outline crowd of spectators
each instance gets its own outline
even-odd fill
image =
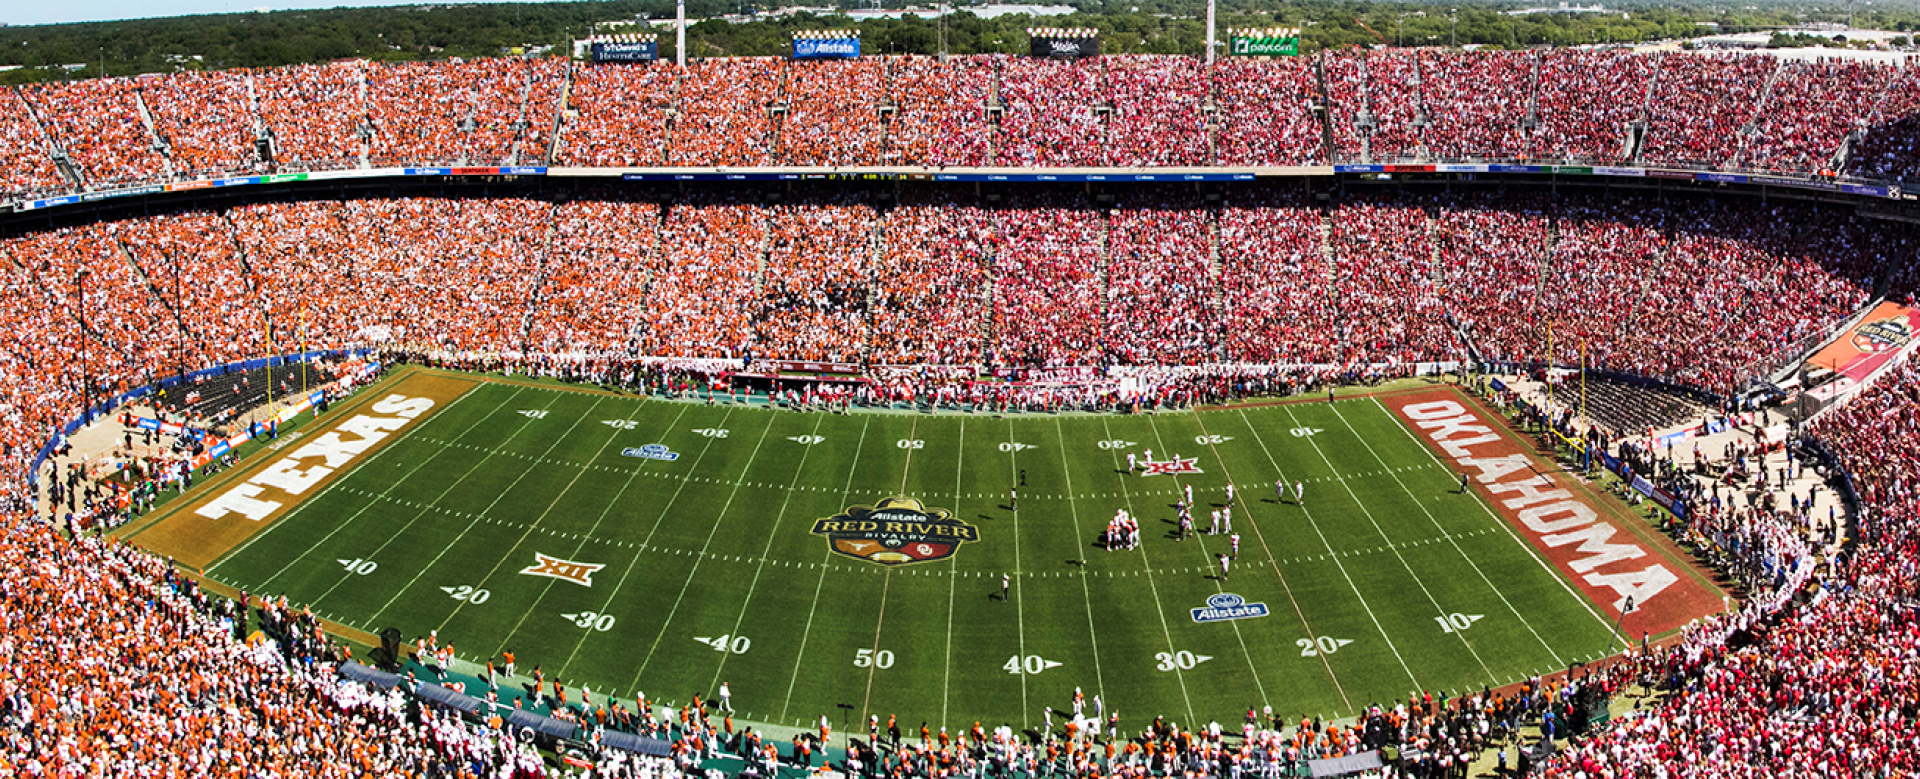
[[[992,56],[971,56],[943,59],[909,56],[890,59],[886,83],[887,95],[894,109],[887,126],[884,165],[975,166],[987,164],[992,143],[992,126],[987,119],[987,109],[1000,59]]]
[[[177,176],[200,178],[258,172],[261,166],[254,142],[256,126],[244,71],[186,71],[167,78],[144,79],[141,92],[154,122],[155,132],[167,147]]]
[[[1325,163],[1328,155],[1324,147],[1324,126],[1311,108],[1322,100],[1312,63],[1294,58],[1282,58],[1274,62],[1257,62],[1231,58],[1217,63],[1211,71],[1220,124],[1215,143],[1217,163],[1224,166],[1299,166]]]
[[[881,120],[878,107],[886,72],[885,61],[877,59],[798,61],[788,66],[787,111],[780,130],[781,147],[779,157],[785,164],[805,166],[869,166],[879,164],[881,149]]]
[[[155,140],[140,106],[139,85],[135,79],[114,78],[29,85],[21,91],[39,110],[38,115],[73,162],[89,187],[103,188],[117,185],[166,180],[169,163],[155,147]]]
[[[1912,737],[1920,711],[1920,609],[1914,608],[1920,540],[1915,521],[1920,470],[1920,373],[1908,362],[1807,429],[1836,459],[1839,471],[1827,473],[1829,484],[1847,480],[1862,504],[1850,551],[1833,560],[1823,581],[1777,588],[1739,611],[1689,626],[1680,641],[1616,667],[1615,678],[1673,690],[1658,706],[1633,712],[1589,741],[1570,745],[1546,770],[1549,777],[1658,776],[1745,777],[1758,771],[1777,776],[1890,776],[1920,771],[1920,746]],[[1777,511],[1744,515],[1739,525],[1745,533],[1786,522],[1803,531],[1814,524]]]
[[[787,62],[776,59],[754,58],[750,59],[708,59],[689,64],[679,90],[678,112],[670,138],[668,165],[759,166],[773,163],[773,124],[771,110],[786,74]]]
[[[1528,158],[1544,162],[1580,160],[1608,163],[1624,160],[1628,147],[1628,127],[1639,115],[1658,59],[1621,49],[1588,50],[1578,49],[1554,49],[1541,54],[1536,102],[1537,129],[1528,135]]]
[[[590,167],[658,166],[664,164],[668,129],[668,111],[675,102],[682,71],[671,64],[635,68],[621,63],[576,67],[567,101],[572,114],[565,125],[564,135],[555,158],[555,164]]]
[[[254,70],[204,71],[30,86],[7,98],[21,103],[0,122],[0,192],[15,196],[251,173],[357,167],[540,165],[593,166],[925,165],[932,166],[1291,166],[1335,162],[1544,161],[1717,167],[1785,174],[1909,178],[1920,128],[1913,69],[1857,59],[1783,60],[1759,54],[1637,53],[1622,49],[1559,49],[1525,52],[1385,48],[1266,59],[1228,57],[1211,65],[1180,55],[1118,55],[1069,61],[990,55],[938,58],[907,56],[800,62],[774,58],[714,58],[679,67],[668,63],[573,64],[555,57],[518,57],[387,64],[355,61]],[[79,182],[69,182],[52,158],[67,153]]]
[[[1006,110],[999,123],[994,162],[998,166],[1031,167],[1089,166],[1101,165],[1106,155],[1107,132],[1101,116],[1106,107],[1101,87],[1102,67],[1098,61],[1084,60],[1059,61],[1024,58],[1002,59],[997,97]]]
[[[1527,52],[1491,51],[1450,54],[1435,50],[1422,50],[1420,58],[1421,82],[1420,99],[1430,122],[1423,136],[1429,154],[1437,160],[1510,159],[1524,155],[1526,146],[1521,123],[1527,115],[1537,59]]]
[[[1005,203],[978,205],[952,191],[917,190],[889,209],[852,195],[810,194],[770,206],[741,191],[696,192],[670,204],[591,192],[550,200],[400,197],[248,204],[49,229],[0,240],[0,331],[15,334],[0,353],[0,436],[10,457],[28,457],[82,400],[274,348],[384,340],[399,349],[826,360],[886,365],[978,362],[1046,369],[1152,366],[1132,373],[1156,388],[1131,398],[1102,385],[1032,390],[948,383],[930,397],[998,406],[1120,408],[1134,402],[1178,405],[1353,376],[1366,363],[1455,358],[1463,330],[1478,347],[1520,359],[1544,353],[1545,333],[1513,322],[1554,321],[1554,354],[1721,390],[1767,351],[1857,310],[1882,267],[1875,230],[1848,213],[1816,205],[1531,195],[1352,196],[1323,211],[1295,187],[1234,187],[1218,208],[1176,189],[1131,191],[1111,204],[1072,190],[1024,192]],[[534,770],[535,759],[495,731],[406,710],[387,697],[333,677],[331,647],[285,604],[263,603],[267,623],[292,627],[251,646],[233,638],[244,613],[174,577],[162,562],[108,540],[64,538],[24,517],[26,487],[13,475],[0,483],[7,553],[42,562],[2,570],[0,720],[17,768],[84,773],[159,759],[190,773],[215,763],[314,775],[385,774],[478,763],[504,773]],[[1692,628],[1677,646],[1638,656],[1594,685],[1646,678],[1677,689],[1666,702],[1558,758],[1561,777],[1704,764],[1802,765],[1848,775],[1865,766],[1920,767],[1913,741],[1920,627],[1912,608],[1920,378],[1910,365],[1813,428],[1852,476],[1867,507],[1856,551],[1817,599],[1776,611],[1799,587],[1807,531],[1838,534],[1788,501],[1705,512],[1693,532],[1747,561],[1756,607]],[[1252,718],[1233,742],[1160,722],[1095,756],[1089,721],[1032,745],[976,739],[968,759],[1082,770],[1104,761],[1225,775],[1400,743],[1456,765],[1521,718],[1577,700],[1579,689],[1533,682],[1521,693],[1383,705],[1350,727]],[[863,403],[915,397],[912,383],[887,380],[859,390]],[[124,609],[125,633],[82,626],[90,611]],[[888,756],[909,773],[940,759],[931,748]],[[222,704],[171,717],[180,695]],[[277,741],[235,739],[249,727],[278,727]],[[156,651],[153,642],[193,641],[199,652]]]
[[[1103,164],[1116,167],[1204,166],[1209,160],[1207,129],[1202,108],[1207,99],[1209,84],[1207,69],[1201,61],[1186,57],[1144,55],[1103,57],[1106,99],[1111,108]]]
[[[1735,164],[1739,168],[1781,172],[1808,171],[1818,173],[1833,173],[1836,152],[1848,134],[1862,128],[1896,71],[1857,59],[1828,61],[1784,61],[1763,112],[1755,123],[1744,152]]]

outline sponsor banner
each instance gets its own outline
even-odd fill
[[[1888,301],[1879,305],[1809,360],[1810,364],[1830,370],[1855,383],[1862,382],[1911,343],[1920,324],[1920,312],[1902,305]]]
[[[1452,390],[1433,390],[1386,400],[1390,409],[1454,469],[1471,477],[1482,497],[1566,579],[1598,607],[1607,620],[1621,619],[1627,635],[1664,633],[1721,607],[1719,594],[1681,569],[1683,565],[1662,554],[1653,544],[1620,527],[1577,496],[1558,468],[1540,468],[1516,441],[1498,432],[1494,423]]]
[[[659,59],[657,40],[645,42],[597,42],[592,44],[590,56],[593,62],[653,62]]]
[[[1488,167],[1491,172],[1502,173],[1550,173],[1554,171],[1553,166],[1533,165],[1519,165],[1495,164]]]
[[[292,173],[290,174],[278,174],[261,177],[261,183],[272,183],[295,182],[308,180],[310,174],[306,173]]]
[[[1437,172],[1452,173],[1468,173],[1489,172],[1490,166],[1483,164],[1440,164],[1435,166]]]
[[[781,372],[825,373],[842,374],[856,374],[860,372],[859,364],[824,362],[802,361],[774,361],[775,369]]]
[[[197,180],[195,181],[182,182],[165,185],[166,191],[183,191],[207,188],[213,186],[213,182],[206,180]]]
[[[213,187],[221,187],[247,185],[257,184],[262,181],[262,177],[254,176],[247,176],[245,177],[233,177],[218,179],[211,182]]]
[[[1701,172],[1694,175],[1695,180],[1699,181],[1703,181],[1727,183],[1746,183],[1750,177],[1740,174]]]
[[[1189,609],[1192,621],[1196,623],[1204,623],[1266,617],[1270,613],[1266,603],[1247,603],[1243,597],[1232,593],[1219,593],[1207,598],[1207,607]]]
[[[1384,166],[1378,165],[1349,165],[1337,164],[1333,166],[1336,173],[1377,173],[1384,172]]]
[[[1100,55],[1100,44],[1098,36],[1065,38],[1061,37],[1036,36],[1031,39],[1030,54],[1035,57],[1076,59],[1094,57]]]
[[[1643,171],[1644,177],[1649,178],[1676,180],[1695,180],[1695,173],[1688,171],[1679,171],[1669,170],[1649,169]]]
[[[1394,165],[1384,165],[1384,172],[1393,173],[1404,173],[1435,172],[1437,166],[1424,164]]]
[[[1299,39],[1295,37],[1282,38],[1234,37],[1230,40],[1229,54],[1240,56],[1297,56],[1299,52]]]
[[[949,510],[930,508],[911,498],[897,496],[880,501],[872,507],[854,506],[839,514],[816,521],[810,533],[827,539],[831,552],[850,558],[888,567],[936,561],[953,556],[964,543],[979,540],[978,528],[955,518]]]
[[[1636,168],[1614,167],[1594,166],[1590,171],[1596,175],[1623,177],[1645,177],[1647,173],[1646,169]]]
[[[1877,197],[1889,197],[1893,195],[1888,187],[1844,183],[1839,185],[1839,190],[1848,194],[1865,195]]]
[[[1586,166],[1554,166],[1552,169],[1554,173],[1561,175],[1593,175],[1595,171],[1594,167]]]
[[[825,39],[805,38],[797,38],[792,41],[792,58],[797,60],[802,59],[849,59],[861,57],[861,40],[855,37]]]
[[[521,166],[503,167],[483,166],[481,167],[446,167],[406,168],[400,169],[400,174],[408,176],[458,176],[489,175],[544,175],[548,170],[541,166]]]
[[[623,456],[662,461],[677,461],[680,454],[672,451],[663,444],[654,443],[638,447],[629,447],[622,450]]]

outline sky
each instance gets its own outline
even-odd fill
[[[61,0],[57,2],[36,2],[32,0],[0,0],[0,23],[11,25],[50,24],[256,11],[348,7],[392,6],[421,3],[404,0]],[[456,0],[461,3],[498,2],[535,2],[539,0]]]

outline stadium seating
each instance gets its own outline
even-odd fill
[[[1368,369],[1465,358],[1588,365],[1725,395],[1881,293],[1907,300],[1920,285],[1912,238],[1835,205],[1707,197],[1351,187],[1320,204],[1298,184],[1228,185],[1215,203],[1186,188],[1022,189],[996,201],[932,184],[902,188],[898,205],[865,192],[799,188],[773,203],[760,190],[581,188],[490,197],[431,196],[406,190],[315,200],[237,202],[26,225],[0,241],[0,443],[19,464],[89,403],[189,371],[307,345],[381,344],[395,355],[480,355],[484,365],[537,366],[563,353],[586,373],[626,370],[660,382],[698,377],[697,358],[825,360],[863,365],[876,403],[913,395],[927,366],[1138,368],[1150,403],[1225,397],[1231,388],[1295,388]],[[1904,179],[1920,171],[1915,71],[1857,62],[1607,51],[1448,53],[1386,49],[1269,62],[1141,56],[1066,63],[994,56],[817,63],[722,58],[680,67],[576,66],[551,58],[329,65],[82,81],[10,90],[0,117],[0,188],[9,198],[251,173],[411,165],[1306,165],[1342,161],[1518,159],[1671,165]],[[59,467],[30,487],[23,467],[0,474],[1,734],[14,775],[190,774],[543,776],[539,755],[507,738],[333,676],[341,653],[296,606],[260,597],[238,606],[181,578],[163,561],[114,540],[59,534],[31,508],[59,482],[79,528],[125,521],[115,504],[78,501]],[[1673,694],[1553,760],[1552,776],[1748,776],[1755,765],[1786,774],[1863,775],[1920,771],[1912,730],[1920,667],[1915,486],[1920,484],[1920,372],[1906,365],[1808,429],[1830,449],[1863,502],[1854,552],[1828,561],[1817,593],[1789,580],[1597,676],[1607,690],[1647,679]],[[1391,743],[1462,756],[1491,729],[1562,704],[1577,691],[1533,678],[1517,692],[1379,708],[1313,734],[1266,718],[1229,751],[1205,735],[1173,748],[1223,774]],[[1737,570],[1800,571],[1808,537],[1842,532],[1809,517],[1749,506],[1706,513],[1691,533],[1739,539]],[[718,729],[691,716],[684,729],[630,728],[677,738],[674,757],[609,759],[599,774],[673,779],[691,772]],[[234,373],[186,387],[168,400],[179,414],[216,418],[267,380]],[[1594,411],[1619,431],[1663,424],[1685,411],[1596,383]],[[948,397],[1046,407],[1074,394],[940,386]],[[1011,736],[976,746],[1006,762],[1048,760]]]

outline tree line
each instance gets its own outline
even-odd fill
[[[600,31],[631,32],[647,28],[622,22],[672,19],[674,8],[668,0],[603,0],[595,2],[338,9],[225,14],[94,23],[0,28],[0,67],[0,80],[9,83],[205,69],[267,67],[350,58],[401,61],[565,51],[568,41]],[[1845,20],[1844,7],[1763,6],[1703,7],[1636,5],[1608,14],[1507,14],[1521,5],[1337,2],[1330,0],[1295,0],[1277,5],[1246,0],[1220,0],[1216,21],[1223,40],[1229,27],[1300,27],[1303,52],[1355,46],[1475,46],[1505,48],[1684,39],[1725,32],[1773,31],[1810,22]],[[859,27],[865,52],[873,54],[1026,53],[1028,26],[1099,28],[1104,53],[1203,54],[1205,3],[1199,0],[1079,0],[1071,15],[1042,17],[1015,15],[981,18],[962,5],[938,20],[912,17],[855,21],[843,15],[806,13],[732,21],[719,18],[770,10],[774,3],[739,0],[689,0],[689,57],[786,55],[793,30]],[[1870,5],[1853,18],[1859,27],[1911,31],[1920,19],[1913,11]],[[674,57],[672,27],[657,25],[663,57]],[[1796,39],[1779,35],[1779,42],[1792,46]]]

